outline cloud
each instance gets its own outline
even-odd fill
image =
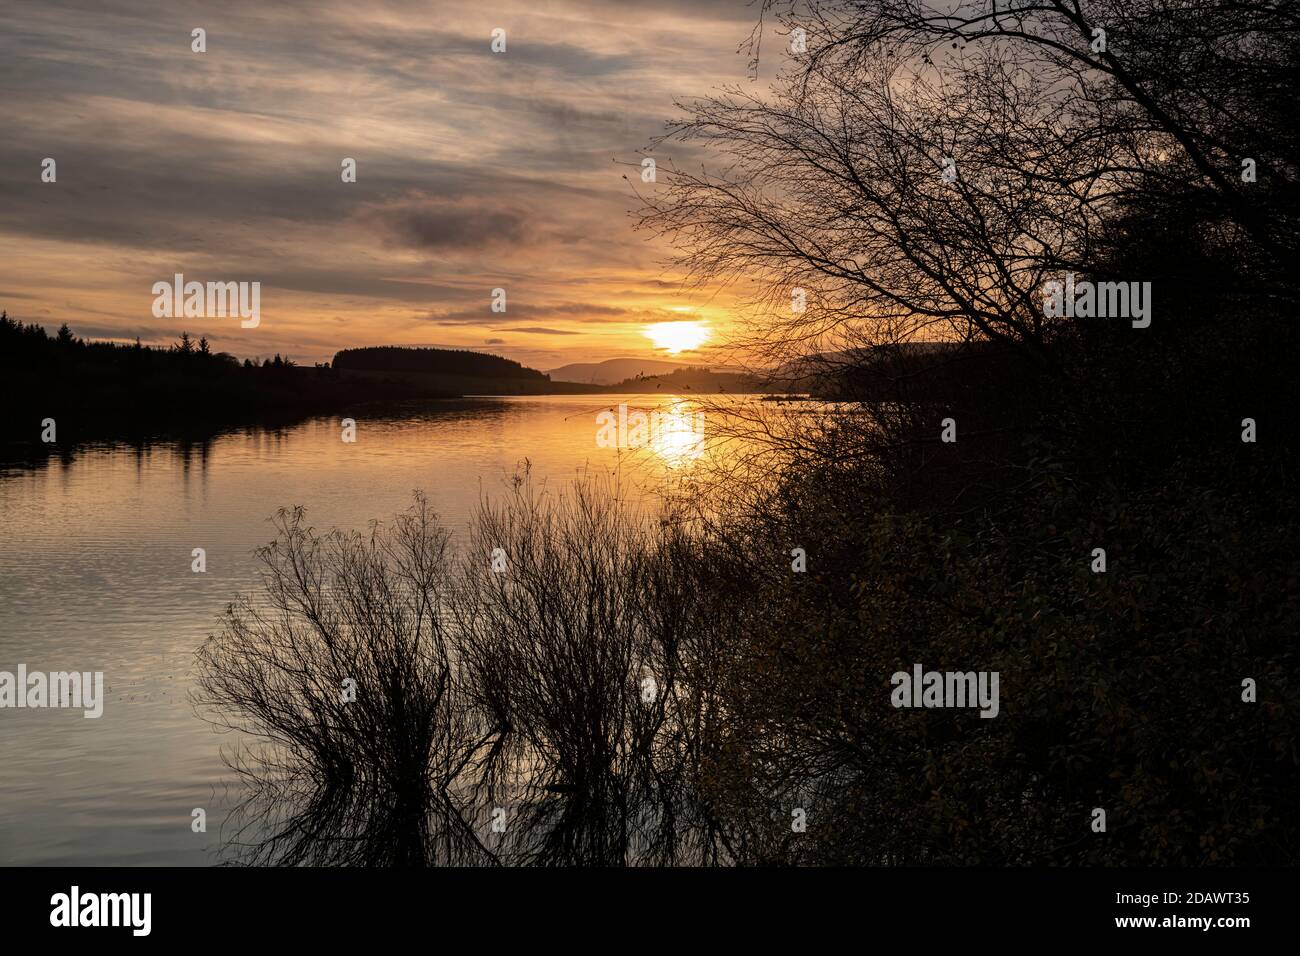
[[[366,209],[357,217],[361,221],[371,224],[395,242],[415,249],[436,250],[451,249],[457,251],[478,250],[495,245],[513,245],[526,241],[531,232],[526,211],[515,208],[494,208],[481,202],[451,201],[418,197],[410,198]]]
[[[640,321],[644,316],[645,312],[600,304],[572,303],[542,304],[518,303],[508,300],[508,313],[491,313],[489,299],[483,294],[481,307],[451,311],[439,314],[431,314],[428,318],[436,324],[444,326],[475,325],[490,321],[498,325],[544,318],[560,318],[571,319],[581,324]],[[512,327],[496,331],[527,331]]]
[[[215,347],[241,355],[290,352],[307,361],[328,358],[337,348],[397,341],[436,324],[475,344],[486,326],[563,336],[574,351],[627,350],[636,333],[617,343],[618,325],[650,320],[670,287],[660,275],[660,248],[632,228],[627,213],[637,203],[613,158],[632,159],[673,114],[673,100],[745,78],[747,60],[734,52],[758,16],[747,0],[664,0],[631,8],[624,0],[504,0],[485,10],[480,0],[380,0],[374,3],[230,0],[217,6],[185,0],[121,0],[110,5],[55,0],[9,6],[0,40],[6,94],[0,101],[0,260],[5,261],[5,294],[28,318],[56,314],[80,333],[171,340],[180,330],[150,315],[151,283],[179,271],[200,279],[261,281],[265,319],[255,336],[217,326],[207,332]],[[509,314],[491,314],[487,294],[498,286],[510,291]],[[490,29],[501,24],[509,31],[506,54],[489,52]],[[208,53],[190,51],[190,30],[207,29]],[[58,182],[40,182],[40,160],[57,160]],[[342,158],[357,160],[357,182],[341,182]]]
[[[497,331],[504,331],[521,333],[538,334],[563,335],[579,335],[579,332],[542,327],[531,327],[502,329]]]

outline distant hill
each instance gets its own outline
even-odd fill
[[[334,357],[332,367],[337,370],[361,372],[388,372],[450,375],[475,378],[518,379],[541,382],[546,381],[546,375],[517,362],[497,356],[465,350],[389,346],[340,350]]]
[[[568,382],[554,382],[544,373],[498,356],[466,350],[390,346],[346,349],[335,354],[332,370],[345,377],[372,383],[389,383],[402,387],[439,391],[460,395],[506,395],[591,394],[605,391],[604,386]]]
[[[653,359],[633,358],[616,358],[597,363],[573,363],[549,371],[552,381],[604,385],[616,385],[636,377],[669,374],[680,368],[688,368],[687,364]]]

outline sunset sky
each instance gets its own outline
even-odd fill
[[[377,344],[432,345],[488,350],[539,368],[621,356],[667,357],[704,362],[727,329],[729,299],[680,293],[659,246],[631,228],[636,154],[673,114],[673,97],[706,94],[723,83],[748,83],[746,54],[736,52],[756,22],[757,11],[743,0],[567,0],[323,3],[8,2],[0,30],[0,309],[51,329],[66,321],[82,337],[173,341],[183,328],[242,358],[282,352],[303,363],[327,360],[338,348]],[[242,330],[237,319],[156,319],[151,286],[179,272],[192,281],[261,281],[261,325]],[[685,335],[646,335],[646,325],[672,320],[697,322]],[[57,184],[39,181],[44,157],[57,161]],[[358,182],[341,182],[343,158],[357,159]],[[507,313],[490,311],[494,287],[507,289]],[[207,30],[207,53],[191,52],[191,30]],[[696,342],[707,331],[703,347],[669,356],[664,347]],[[506,29],[507,51],[491,53],[491,33]],[[671,155],[679,163],[700,159],[677,146]]]

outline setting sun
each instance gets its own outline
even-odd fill
[[[645,335],[653,341],[656,348],[665,350],[670,354],[677,354],[683,351],[696,349],[710,339],[711,331],[706,323],[699,321],[670,321],[646,326]]]

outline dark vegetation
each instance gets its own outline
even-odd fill
[[[1208,865],[1294,864],[1300,856],[1300,659],[1300,511],[1297,507],[1298,134],[1292,91],[1300,63],[1300,14],[1289,2],[1042,2],[1023,12],[956,19],[919,0],[764,5],[809,38],[809,52],[789,61],[778,96],[760,101],[739,90],[692,103],[673,132],[728,158],[720,173],[663,169],[644,222],[672,237],[697,280],[759,279],[771,296],[755,305],[752,343],[778,368],[803,355],[839,355],[840,409],[747,429],[781,467],[759,482],[737,472],[708,506],[654,524],[623,513],[597,487],[557,501],[521,482],[504,504],[486,506],[462,558],[453,559],[423,505],[373,537],[318,537],[291,513],[266,557],[272,606],[241,604],[203,650],[206,707],[263,741],[240,765],[263,804],[245,821],[248,855],[263,862]],[[892,708],[890,675],[919,663],[931,670],[999,671],[1001,713]],[[1068,270],[1081,280],[1151,281],[1153,322],[1045,316],[1043,286]],[[359,683],[356,703],[334,704],[345,676]],[[790,312],[790,288],[806,290],[807,311]],[[792,571],[791,549],[807,551],[807,572]],[[492,808],[506,809],[506,832],[492,832]],[[955,420],[956,442],[942,442],[942,419]],[[508,558],[503,573],[489,570],[494,547]],[[1106,572],[1093,571],[1093,548],[1106,549]],[[956,158],[957,180],[942,178],[944,156]],[[1095,25],[1107,29],[1106,51],[1093,50]],[[1092,830],[1094,808],[1107,811],[1106,832]],[[949,344],[918,351],[917,337]]]
[[[332,368],[340,370],[377,371],[459,375],[475,377],[514,378],[539,382],[548,381],[548,375],[501,357],[469,351],[430,348],[386,347],[369,347],[341,350],[333,357]]]
[[[434,387],[463,394],[495,395],[589,394],[603,391],[599,386],[551,381],[548,375],[514,361],[493,355],[461,350],[412,347],[375,347],[343,350],[334,355],[333,368],[360,379],[404,382],[410,387]]]
[[[610,387],[609,392],[630,391],[676,393],[680,394],[753,393],[767,391],[767,385],[761,376],[748,373],[713,371],[707,367],[683,367],[664,374],[636,376]]]
[[[9,451],[49,451],[49,445],[40,440],[45,418],[55,419],[57,444],[63,447],[86,439],[210,434],[223,428],[246,424],[288,424],[310,415],[349,411],[369,402],[451,397],[456,393],[398,379],[357,377],[325,367],[304,368],[278,355],[259,364],[211,351],[205,338],[193,340],[187,332],[169,348],[82,340],[64,325],[53,337],[39,325],[18,322],[0,314],[0,406],[5,409],[0,436],[15,445]]]

